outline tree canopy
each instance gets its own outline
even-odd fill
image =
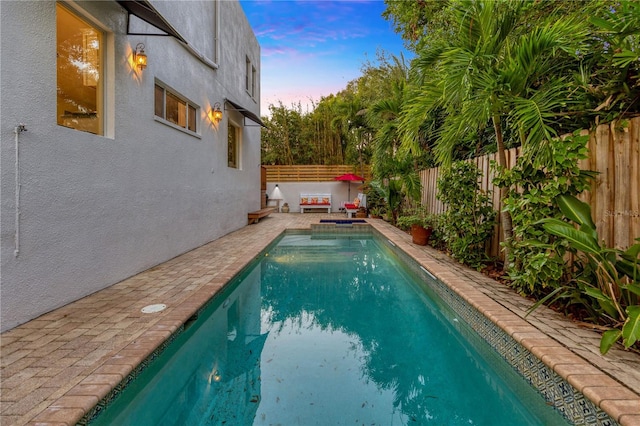
[[[374,61],[366,61],[361,68],[362,75],[349,83],[343,90],[314,102],[312,111],[303,113],[300,106],[271,105],[265,121],[269,128],[262,133],[262,160],[264,164],[371,164],[381,178],[390,174],[382,159],[400,158],[417,168],[474,156],[517,145],[540,149],[549,137],[640,113],[640,3],[628,1],[598,0],[550,0],[542,2],[533,0],[497,0],[399,1],[385,0],[387,8],[383,16],[391,22],[413,56],[411,61],[379,50]]]

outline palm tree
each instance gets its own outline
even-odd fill
[[[407,196],[412,200],[419,200],[421,185],[414,157],[412,152],[400,149],[400,135],[398,131],[398,118],[401,112],[408,80],[408,69],[401,58],[393,57],[394,65],[387,76],[391,78],[390,86],[391,88],[387,98],[379,100],[369,106],[366,116],[367,123],[376,130],[373,140],[372,170],[375,180],[372,184],[372,188],[378,192],[387,202],[393,223],[395,223],[403,200]]]
[[[562,114],[571,99],[572,86],[565,75],[567,66],[575,64],[574,58],[584,45],[587,34],[585,22],[569,17],[558,19],[552,15],[545,21],[526,22],[526,17],[532,6],[532,1],[499,1],[465,0],[454,3],[451,23],[452,31],[448,40],[433,45],[421,52],[415,62],[413,80],[416,86],[413,96],[406,101],[400,126],[404,147],[417,149],[418,134],[421,124],[438,110],[446,113],[442,126],[438,129],[435,150],[436,158],[445,166],[451,163],[456,145],[462,140],[491,125],[498,154],[498,168],[506,168],[506,163],[503,125],[508,122],[519,137],[524,151],[544,161],[544,141],[556,136],[552,125]],[[512,233],[511,216],[506,212],[500,211],[505,242],[511,241]],[[500,195],[501,201],[507,196],[509,188],[501,188]],[[504,252],[508,260],[508,246]]]
[[[381,178],[389,178],[392,170],[388,170],[392,159],[396,156],[399,149],[401,140],[398,131],[398,118],[400,114],[403,103],[404,91],[406,81],[399,79],[393,82],[391,94],[388,98],[380,100],[372,104],[368,109],[366,117],[367,121],[372,127],[376,127],[376,131],[373,142],[372,171],[375,176]]]

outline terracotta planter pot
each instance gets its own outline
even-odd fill
[[[420,225],[412,225],[411,230],[412,240],[414,244],[421,245],[426,245],[432,232],[432,228],[425,228]]]

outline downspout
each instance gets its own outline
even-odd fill
[[[178,40],[183,46],[186,50],[198,59],[204,64],[214,70],[218,70],[219,52],[220,24],[220,6],[219,4],[220,0],[214,0],[215,27],[214,30],[214,56],[213,60],[207,57],[186,41]]]
[[[20,230],[20,193],[21,189],[19,159],[19,134],[27,130],[25,124],[21,123],[14,128],[15,138],[15,234],[14,238],[15,244],[14,257],[17,257],[19,253],[20,238],[19,234]]]
[[[185,49],[199,60],[204,64],[211,68],[211,69],[216,70],[218,69],[218,65],[210,59],[205,56],[200,52],[192,46],[190,44],[179,41],[179,42]]]
[[[213,61],[215,64],[219,64],[220,58],[220,0],[215,0],[214,5],[215,20],[214,41],[214,56]]]

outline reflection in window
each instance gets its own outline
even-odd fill
[[[155,88],[155,110],[154,115],[160,117],[164,117],[164,90],[165,89],[160,86],[156,85]]]
[[[233,168],[239,168],[239,129],[235,126],[229,123],[228,128],[228,167]]]
[[[96,134],[103,135],[103,88],[102,51],[103,33],[58,3],[56,7],[57,45],[57,123],[63,126]]]
[[[196,133],[197,113],[197,107],[159,84],[155,84],[155,91],[154,114],[159,117],[173,124]]]
[[[188,105],[188,115],[187,113],[188,119],[188,129],[195,132],[196,128],[196,110],[192,105]]]
[[[186,127],[186,102],[181,100],[171,93],[166,93],[166,114],[165,119],[170,122],[178,125],[181,127]]]

